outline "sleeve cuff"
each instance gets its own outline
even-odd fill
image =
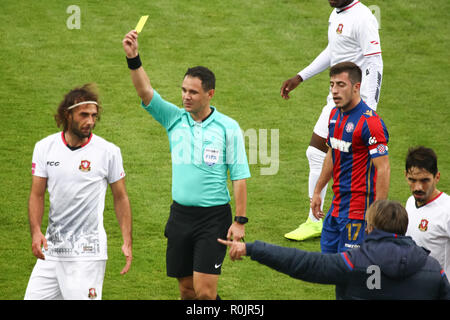
[[[251,256],[253,248],[253,243],[246,243],[246,256]]]

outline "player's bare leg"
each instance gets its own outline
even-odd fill
[[[182,300],[217,300],[217,287],[219,275],[201,273],[199,272],[194,272],[194,275],[192,276],[182,278],[178,278],[180,294]]]
[[[326,144],[326,139],[313,132],[306,154],[309,162],[310,171],[309,174],[309,185],[308,183],[309,198],[311,199],[318,179],[320,175],[325,157],[329,147]],[[310,207],[308,219],[296,229],[284,235],[287,239],[299,241],[305,240],[311,238],[320,236],[322,228],[322,221],[316,219],[313,215]],[[322,204],[323,205],[327,188],[326,186],[321,192]]]
[[[192,300],[196,299],[196,296],[193,284],[193,276],[187,276],[189,277],[178,278],[179,287],[180,295],[181,300]]]
[[[207,274],[198,272],[194,272],[194,289],[198,300],[217,300],[217,287],[218,283],[219,275],[213,274]]]

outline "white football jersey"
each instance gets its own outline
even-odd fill
[[[409,222],[406,235],[411,236],[414,241],[419,245],[431,251],[430,255],[438,260],[448,276],[450,273],[450,196],[442,192],[438,196],[430,201],[425,205],[418,208],[416,206],[414,197],[412,195],[407,201],[406,206]]]
[[[33,154],[32,167],[32,175],[47,178],[47,187],[50,205],[46,237],[49,249],[43,251],[47,260],[102,260],[107,259],[107,252],[106,233],[103,226],[103,215],[106,191],[108,184],[114,183],[125,176],[120,149],[116,146],[100,137],[93,134],[87,143],[79,149],[72,151],[67,147],[63,132],[50,135],[36,143]]]
[[[371,70],[368,61],[368,57],[382,53],[378,30],[378,23],[376,17],[372,14],[371,10],[359,1],[354,1],[345,8],[335,8],[330,15],[329,19],[328,36],[328,47],[330,54],[330,65],[333,66],[338,63],[349,61],[354,63],[359,66],[362,71],[361,95],[364,101],[371,100],[368,96],[368,91],[373,90],[370,86],[377,85],[375,101],[378,101],[379,92],[382,78],[381,70]],[[364,79],[376,79],[376,84],[369,80]],[[377,72],[377,75],[372,75],[371,72]]]
[[[368,56],[381,53],[381,48],[378,30],[378,23],[375,17],[369,9],[359,1],[355,1],[345,8],[335,8],[332,12],[329,18],[328,39],[328,43],[331,55],[331,66],[341,62],[348,61],[354,62],[363,70],[365,56]]]

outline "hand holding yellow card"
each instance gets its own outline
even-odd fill
[[[139,21],[135,29],[138,32],[136,33],[140,33],[142,30],[148,18],[148,15],[144,16],[142,16]]]

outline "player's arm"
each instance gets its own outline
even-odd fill
[[[372,55],[367,57],[366,56],[367,70],[364,71],[366,75],[364,79],[365,83],[365,99],[368,101],[365,101],[370,108],[376,111],[380,96],[383,71],[383,63],[382,59],[381,54]]]
[[[297,74],[305,81],[329,68],[331,64],[331,56],[329,46],[327,46],[313,61],[313,62],[304,69]]]
[[[233,180],[232,183],[235,202],[235,216],[239,216],[246,217],[247,192],[246,179],[241,179],[239,180]],[[232,237],[236,241],[240,241],[245,235],[245,225],[240,223],[236,222],[233,222],[228,231],[227,238],[229,241]]]
[[[289,99],[289,92],[295,89],[301,82],[305,81],[310,78],[319,73],[320,73],[329,67],[331,62],[331,58],[328,45],[314,60],[311,64],[297,74],[293,77],[283,82],[280,92],[283,99]]]
[[[321,198],[320,194],[322,189],[328,184],[332,177],[333,169],[332,150],[333,149],[329,148],[325,158],[321,172],[315,188],[313,196],[311,200],[311,208],[314,216],[318,219],[324,218],[324,214],[321,210]]]
[[[309,252],[295,248],[289,248],[258,241],[251,243],[247,243],[228,241],[222,239],[218,239],[219,243],[226,245],[230,247],[229,255],[232,260],[242,260],[242,256],[248,256],[252,259],[275,270],[286,274],[294,278],[315,283],[330,284],[343,284],[347,283],[352,275],[351,270],[344,261],[352,258],[348,252],[346,258],[341,254],[325,254],[317,252]]]
[[[134,30],[133,30],[126,34],[122,42],[124,50],[128,59],[133,59],[132,65],[138,68],[134,69],[130,69],[131,78],[138,95],[141,99],[144,104],[147,105],[149,104],[153,97],[153,89],[151,85],[150,80],[147,74],[144,69],[140,64],[140,60],[138,56],[138,33]]]
[[[370,108],[376,111],[379,100],[381,88],[383,72],[383,67],[382,52],[380,42],[380,38],[378,30],[378,23],[376,18],[371,13],[366,19],[362,18],[357,20],[357,38],[364,56],[365,61],[364,64],[366,68],[363,72],[364,100]]]
[[[367,118],[365,123],[362,128],[361,138],[367,145],[372,162],[377,171],[376,176],[376,181],[375,200],[380,200],[387,199],[388,195],[390,180],[390,166],[388,152],[388,148],[389,134],[383,120],[378,117],[372,116]]]
[[[110,185],[111,189],[114,200],[114,206],[116,214],[117,219],[122,233],[123,241],[122,251],[126,258],[126,264],[120,274],[126,274],[130,268],[132,260],[132,219],[131,208],[125,184],[125,179],[123,178],[111,184]]]
[[[376,200],[383,200],[388,198],[388,194],[390,182],[390,166],[389,159],[388,155],[377,157],[378,158],[373,158],[373,164],[377,170],[376,187]]]
[[[42,234],[41,229],[42,221],[44,212],[45,200],[45,195],[47,183],[47,178],[33,176],[28,208],[29,219],[30,229],[32,240],[32,251],[35,256],[40,259],[46,259],[42,251],[42,245],[47,251],[47,242],[44,235]]]

